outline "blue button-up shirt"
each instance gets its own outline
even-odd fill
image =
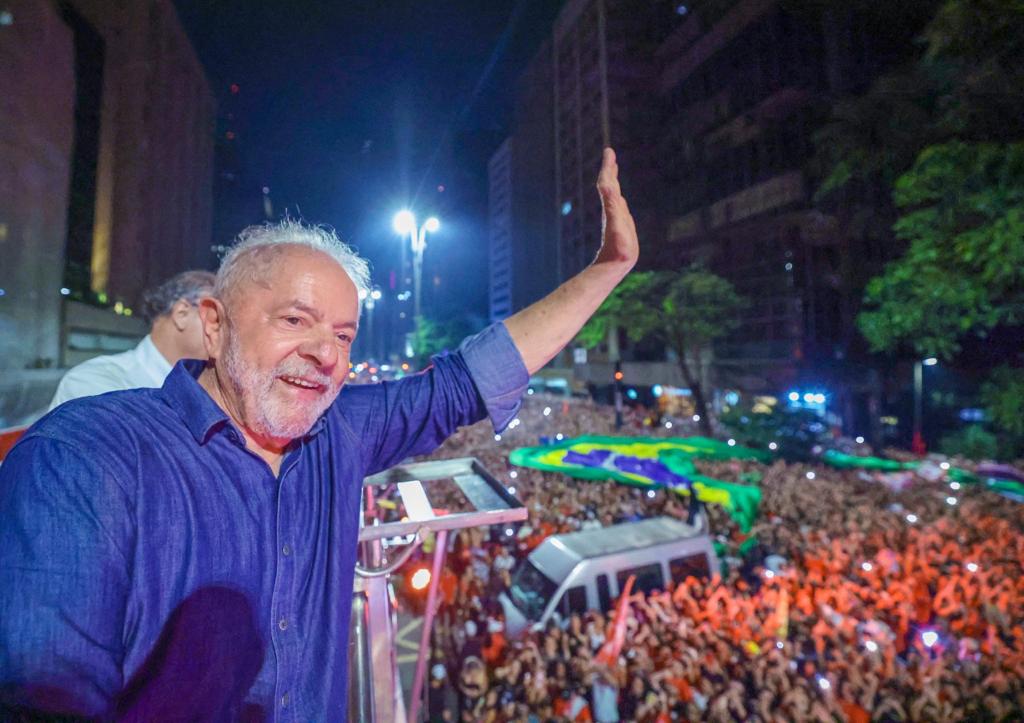
[[[66,403],[31,428],[0,467],[0,702],[104,717],[123,716],[142,720],[211,719],[341,720],[346,714],[348,641],[362,478],[412,456],[429,452],[459,427],[489,416],[499,432],[515,415],[529,376],[505,326],[498,324],[465,341],[457,353],[436,357],[430,370],[394,382],[346,388],[305,437],[292,443],[276,478],[267,464],[245,448],[243,436],[197,382],[201,362],[179,362],[161,388],[116,392]]]

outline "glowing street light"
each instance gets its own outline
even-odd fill
[[[414,214],[408,210],[401,210],[393,218],[393,229],[401,236],[408,236],[410,240],[410,247],[413,253],[414,301],[414,318],[418,320],[421,314],[421,292],[423,251],[426,245],[426,233],[436,233],[440,228],[440,221],[433,216],[426,219],[423,224],[418,226]],[[402,264],[404,274],[404,244]]]
[[[394,230],[400,235],[411,235],[415,230],[415,217],[409,210],[402,210],[395,214],[393,221]]]

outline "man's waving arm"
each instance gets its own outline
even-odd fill
[[[565,282],[549,295],[505,320],[505,325],[530,374],[541,368],[569,343],[605,299],[636,263],[639,251],[636,227],[620,188],[616,158],[613,149],[605,148],[597,184],[603,208],[603,226],[602,245],[593,263],[577,275]]]

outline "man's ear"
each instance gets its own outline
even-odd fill
[[[227,336],[227,317],[225,307],[221,301],[213,297],[203,297],[198,303],[198,311],[202,326],[203,339],[208,357],[212,360],[222,358]]]
[[[189,317],[193,306],[190,302],[184,299],[179,299],[173,305],[169,315],[177,331],[182,332],[186,330],[188,326]]]

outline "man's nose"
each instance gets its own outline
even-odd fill
[[[326,332],[314,331],[299,348],[300,355],[310,360],[323,370],[329,371],[337,364],[339,357],[339,350],[333,331],[327,330]]]

